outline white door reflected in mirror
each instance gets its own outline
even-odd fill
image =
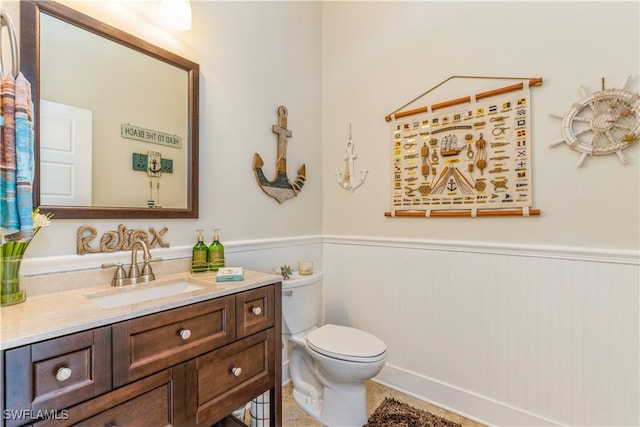
[[[66,206],[90,206],[92,202],[92,111],[50,101],[40,100],[41,134],[40,138],[41,198],[41,204],[45,205]]]

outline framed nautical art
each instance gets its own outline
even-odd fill
[[[531,106],[530,87],[541,85],[542,79],[537,77],[514,85],[387,116],[390,126],[392,153],[392,210],[385,216],[458,216],[539,215],[539,210],[532,209],[531,128]]]

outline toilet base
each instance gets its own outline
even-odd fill
[[[289,363],[289,371],[293,386],[293,397],[296,404],[311,417],[329,427],[360,427],[367,423],[368,418],[367,413],[366,381],[376,376],[383,367],[386,361],[386,347],[382,343],[383,353],[367,358],[362,361],[330,357],[310,347],[305,336],[295,335],[290,338],[292,345]],[[332,325],[326,325],[314,331],[323,331],[323,328],[345,328]],[[347,352],[345,357],[356,358]],[[337,330],[336,334],[339,339],[341,330]],[[333,329],[325,329],[331,333]]]
[[[308,415],[329,427],[360,427],[367,423],[366,390],[365,383],[359,384],[350,383],[352,384],[344,384],[337,389],[325,387],[320,397],[315,399],[295,389],[294,387],[292,395],[296,404]]]

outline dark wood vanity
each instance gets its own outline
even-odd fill
[[[38,426],[185,426],[238,425],[236,421],[225,420],[229,414],[266,391],[270,391],[271,426],[281,426],[281,283],[277,282],[187,305],[43,341],[4,350],[4,389],[3,422],[5,426],[33,425]],[[35,420],[30,418],[40,416],[46,419]]]
[[[263,393],[270,391],[271,426],[281,426],[281,283],[272,276],[245,271],[245,281],[218,285],[213,274],[209,285],[177,302],[176,298],[123,306],[104,310],[84,298],[82,288],[50,296],[31,296],[24,304],[3,308],[0,341],[2,345],[0,364],[3,381],[0,391],[0,426],[46,425],[127,426],[189,426],[238,425],[228,415]],[[114,106],[120,117],[137,117],[136,113],[157,105],[166,117],[180,117],[173,125],[184,136],[183,161],[175,165],[184,175],[184,189],[175,193],[186,194],[185,203],[149,209],[147,204],[122,200],[123,207],[109,203],[96,206],[42,206],[40,198],[40,117],[36,116],[35,137],[36,168],[33,186],[34,205],[58,218],[106,219],[137,218],[198,218],[199,94],[200,65],[52,0],[25,0],[20,3],[20,21],[22,70],[31,83],[35,110],[40,115],[42,99],[77,106],[75,100],[57,99],[52,88],[67,87],[68,80],[44,82],[43,77],[59,75],[45,66],[44,58],[55,58],[50,64],[71,65],[43,51],[46,29],[52,34],[80,34],[140,58],[144,63],[168,69],[167,74],[179,76],[173,83],[183,103],[150,101],[141,108],[133,106],[123,114],[123,102]],[[120,102],[119,96],[97,97],[82,108],[94,111],[102,109],[106,101]],[[127,62],[112,60],[125,66],[121,73],[133,82],[133,68],[137,68],[145,81],[146,66],[133,67]],[[91,94],[94,83],[84,90],[71,81],[73,90],[62,91],[65,96],[78,92]],[[123,121],[107,115],[104,120],[109,129],[121,127]],[[164,112],[165,105],[180,106],[173,114]],[[161,86],[149,88],[155,94],[169,85],[164,81]],[[52,24],[64,26],[66,30],[55,32]],[[88,62],[83,54],[76,54],[82,63]],[[163,129],[166,119],[153,125]],[[112,136],[107,136],[109,150],[112,150]],[[117,193],[109,182],[108,194]],[[65,53],[69,46],[63,43],[59,45]],[[95,113],[92,123],[100,123]],[[94,77],[103,87],[103,79]]]

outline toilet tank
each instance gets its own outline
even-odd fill
[[[296,271],[291,275],[289,279],[282,281],[282,307],[283,333],[291,335],[304,331],[318,325],[321,319],[320,317],[322,304],[322,272],[317,271],[310,275],[299,275]]]

